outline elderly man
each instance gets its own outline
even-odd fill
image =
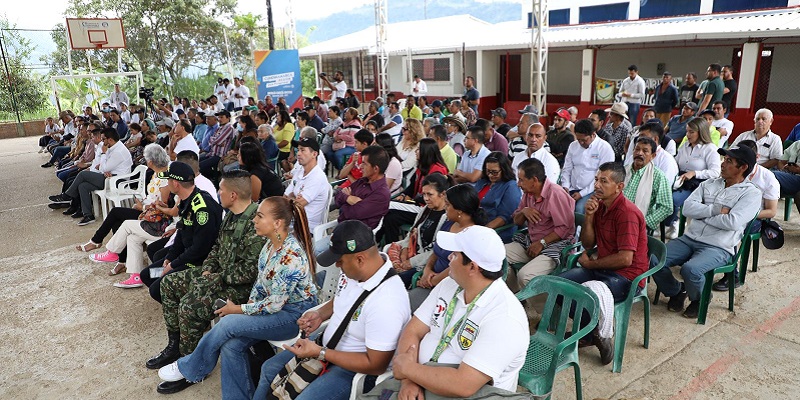
[[[518,186],[523,190],[523,197],[517,209],[512,215],[514,224],[528,227],[528,234],[523,238],[515,237],[513,242],[504,246],[510,264],[526,263],[516,273],[516,285],[521,289],[535,276],[549,274],[558,264],[561,250],[570,244],[575,232],[574,206],[575,200],[559,188],[557,184],[546,177],[544,164],[536,158],[530,158],[519,163]]]
[[[467,131],[465,142],[465,147],[468,151],[464,153],[460,163],[453,175],[454,180],[459,183],[475,183],[480,179],[483,173],[483,166],[485,158],[491,153],[484,145],[485,137],[485,133],[480,127],[472,126]]]
[[[720,177],[704,180],[692,193],[683,205],[683,214],[694,221],[688,226],[685,234],[667,243],[667,255],[665,267],[653,275],[659,290],[670,298],[667,309],[677,312],[683,311],[686,297],[691,301],[682,316],[695,319],[698,315],[701,292],[705,283],[705,273],[729,262],[749,222],[754,218],[762,203],[762,193],[755,185],[746,181],[756,164],[756,154],[749,148],[743,146],[730,150],[718,149],[719,153],[724,156]],[[683,283],[677,281],[669,267],[681,265],[680,274],[684,279]]]
[[[623,194],[641,211],[644,216],[647,227],[651,232],[656,231],[663,220],[673,212],[672,193],[671,184],[665,177],[663,172],[654,165],[653,161],[659,146],[656,142],[648,137],[642,136],[636,139],[633,155],[633,162],[625,167],[625,174]]]
[[[399,398],[421,399],[426,390],[437,395],[456,398],[469,398],[486,384],[503,393],[516,393],[518,376],[524,362],[530,334],[527,317],[519,302],[501,279],[504,255],[502,241],[493,230],[480,226],[475,226],[458,233],[438,232],[436,242],[442,249],[453,252],[450,258],[450,276],[439,283],[425,301],[415,312],[413,317],[401,334],[393,364],[393,379],[398,380]],[[458,365],[454,368],[441,365],[427,365],[428,361]]]
[[[447,107],[450,113],[449,117],[453,117],[457,118],[466,125],[467,121],[466,117],[462,114],[461,110],[462,108],[462,104],[461,100],[452,100]]]
[[[622,81],[619,89],[619,93],[626,107],[626,119],[635,124],[637,120],[640,107],[642,101],[645,97],[646,89],[646,85],[643,79],[638,74],[638,68],[635,64],[628,67],[628,77]]]
[[[576,139],[572,132],[568,128],[568,124],[570,116],[567,110],[563,108],[560,108],[553,117],[553,128],[547,132],[547,142],[550,153],[558,160],[559,165],[563,166],[565,157],[570,144]]]
[[[586,203],[586,215],[580,235],[580,240],[586,250],[597,247],[597,252],[591,255],[585,250],[578,260],[581,268],[574,268],[561,274],[561,277],[583,284],[598,294],[604,304],[603,297],[613,297],[613,303],[622,301],[626,298],[633,280],[639,275],[648,270],[647,241],[645,219],[640,210],[623,195],[625,175],[625,170],[621,163],[610,162],[600,165],[595,177],[593,198]],[[600,350],[601,364],[606,365],[613,360],[613,340],[609,333],[614,331],[608,328],[612,324],[614,311],[612,306],[610,310],[603,310],[601,321],[592,333],[593,344]],[[606,288],[595,288],[590,282],[598,282],[603,284]]]
[[[646,137],[654,141],[657,145],[656,152],[653,159],[653,164],[661,170],[670,185],[674,182],[679,172],[677,163],[670,152],[670,149],[675,150],[675,143],[671,139],[665,150],[661,144],[666,138],[662,127],[660,123],[654,121],[643,124],[639,129],[639,137]],[[625,161],[625,166],[629,165],[633,163],[633,159]]]
[[[623,156],[625,151],[624,147],[626,139],[632,134],[633,129],[630,121],[628,120],[629,116],[626,103],[614,103],[611,108],[605,110],[609,115],[609,120],[598,134],[611,145],[614,153],[615,161],[622,161]]]
[[[527,147],[525,151],[517,154],[513,159],[512,164],[512,168],[519,178],[518,168],[520,164],[525,160],[532,158],[538,159],[544,165],[545,173],[551,183],[557,183],[561,172],[561,169],[558,162],[548,150],[543,147],[546,142],[545,128],[539,122],[529,125],[525,139],[527,143]]]
[[[381,146],[373,145],[365,148],[361,153],[362,161],[361,165],[363,176],[334,195],[335,204],[339,207],[339,214],[338,221],[355,220],[361,221],[372,229],[376,228],[388,211],[391,194],[384,175],[390,161],[387,153]]]
[[[527,148],[526,134],[531,124],[538,123],[538,115],[535,113],[524,113],[515,127],[508,131],[507,136],[510,141],[509,144],[509,149],[508,156],[513,159],[518,154],[524,152]],[[542,147],[546,147],[543,143]]]
[[[294,173],[284,195],[296,201],[300,206],[304,207],[308,218],[309,228],[312,232],[317,225],[327,222],[323,220],[326,213],[325,207],[329,199],[331,187],[322,169],[317,168],[317,159],[320,149],[318,141],[314,138],[303,137],[299,141],[293,142],[293,146],[297,147],[297,161],[302,167],[302,171],[298,170]]]
[[[783,148],[781,138],[770,130],[773,120],[773,113],[769,109],[763,108],[756,112],[754,120],[754,130],[748,131],[741,134],[735,139],[731,146],[734,147],[743,140],[753,140],[758,145],[757,159],[757,163],[763,167],[769,169],[776,167],[783,154]]]
[[[503,153],[504,155],[508,155],[509,145],[507,140],[505,137],[495,130],[491,122],[482,118],[477,120],[475,125],[483,129],[485,133],[485,139],[484,146],[491,152],[495,152],[495,151]]]
[[[598,139],[594,129],[594,125],[588,118],[576,122],[575,127],[576,141],[570,144],[562,171],[560,184],[571,196],[575,201],[575,212],[583,213],[586,202],[593,193],[593,187],[594,177],[600,165],[614,160],[614,152],[610,144],[602,139]]]
[[[213,176],[213,169],[217,167],[221,158],[225,155],[230,148],[231,144],[235,137],[235,131],[231,122],[231,115],[229,111],[224,110],[215,114],[220,123],[220,127],[209,137],[208,143],[210,149],[206,156],[200,160],[200,169],[204,176]]]

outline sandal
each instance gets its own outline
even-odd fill
[[[117,275],[126,271],[126,267],[124,263],[119,263],[119,262],[115,264],[115,266],[109,271],[108,275],[111,276]]]
[[[84,252],[88,252],[97,249],[101,247],[101,244],[94,243],[94,242],[90,240],[86,243],[75,247],[77,251],[78,250]]]

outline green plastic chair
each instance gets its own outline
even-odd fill
[[[531,336],[525,362],[519,374],[519,384],[536,396],[542,398],[551,398],[556,373],[573,366],[574,371],[577,399],[582,400],[582,389],[580,368],[578,356],[578,341],[592,331],[597,326],[599,301],[594,293],[586,287],[560,277],[548,275],[534,277],[516,296],[520,301],[545,293],[547,297],[542,318],[535,333]],[[584,311],[588,312],[590,319],[584,327],[580,328],[581,319]],[[568,328],[569,311],[573,306],[575,317]],[[560,308],[556,303],[557,297],[562,299]],[[574,332],[570,336],[566,336],[568,331]]]
[[[785,203],[784,212],[784,216],[783,220],[785,221],[789,221],[792,207],[793,200],[793,196],[786,196],[784,197]]]
[[[744,235],[747,239],[744,249],[744,253],[740,262],[739,279],[741,284],[744,284],[747,271],[747,266],[750,256],[749,256],[751,248],[753,252],[752,261],[752,272],[757,272],[758,268],[758,261],[760,245],[761,233],[760,231]],[[762,222],[770,221],[767,219]]]
[[[412,289],[416,287],[416,283],[421,277],[424,271],[420,270],[419,269],[412,277],[410,286]],[[504,259],[501,269],[503,273],[503,274],[502,278],[504,282],[506,278],[507,277],[509,265],[506,259]]]
[[[734,311],[734,293],[735,285],[733,272],[736,268],[743,253],[750,235],[745,234],[742,238],[739,247],[731,261],[727,264],[709,271],[705,275],[705,283],[701,295],[697,324],[705,324],[711,296],[711,291],[715,274],[724,273],[730,273],[728,276],[728,307],[729,311]],[[747,223],[745,233],[755,221],[755,217],[748,225]]]
[[[654,255],[657,260],[657,264],[644,273],[638,276],[632,281],[630,289],[624,301],[615,303],[614,309],[615,339],[614,357],[612,371],[617,373],[621,372],[631,311],[633,304],[639,302],[643,303],[644,321],[644,348],[649,348],[650,316],[650,306],[647,288],[649,277],[663,268],[666,260],[666,247],[663,242],[651,236],[648,236],[648,260]],[[581,253],[578,253],[575,258],[567,265],[567,269],[577,266],[577,259]],[[642,280],[645,284],[638,293],[636,289]],[[596,251],[596,248],[588,250],[592,253]]]

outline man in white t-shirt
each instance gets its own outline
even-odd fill
[[[714,120],[712,124],[720,133],[719,147],[723,147],[732,133],[734,128],[734,123],[725,117],[727,113],[728,106],[723,100],[718,100],[713,103],[711,108],[714,113]]]
[[[233,94],[234,111],[241,111],[243,107],[247,106],[248,102],[248,98],[250,97],[250,92],[248,87],[244,85],[244,79],[236,77],[234,79],[234,84],[235,86]]]
[[[323,220],[326,214],[324,209],[328,203],[330,197],[331,187],[324,172],[320,168],[316,168],[317,164],[317,157],[320,150],[319,144],[316,139],[302,138],[294,144],[297,148],[297,161],[303,168],[302,173],[295,173],[285,191],[285,196],[295,200],[301,207],[305,208],[309,224],[309,230],[313,231],[317,225],[327,222]]]
[[[411,83],[411,87],[412,89],[411,94],[415,97],[425,96],[427,93],[427,86],[426,82],[419,77],[419,75],[414,75],[413,81]]]
[[[402,129],[404,125],[402,116],[400,112],[399,104],[396,101],[391,103],[388,103],[389,117],[385,119],[385,124],[379,130],[379,132],[387,133],[391,135],[395,142],[395,144],[399,143],[402,137]]]
[[[538,122],[533,124],[529,125],[525,138],[527,145],[527,149],[515,155],[512,162],[512,168],[517,176],[518,167],[521,162],[527,159],[532,158],[538,159],[544,166],[547,179],[556,184],[561,173],[561,169],[556,159],[548,150],[543,147],[546,142],[546,130],[544,126]]]
[[[468,151],[464,153],[462,159],[453,175],[454,180],[458,183],[475,183],[481,178],[483,171],[483,165],[486,158],[491,152],[483,145],[485,138],[485,134],[484,130],[476,126],[472,126],[467,131],[465,142],[465,146]]]
[[[181,119],[175,126],[169,136],[169,144],[167,149],[171,160],[175,160],[177,158],[177,154],[185,150],[191,151],[199,155],[199,146],[191,134],[192,130],[192,127],[190,123],[187,119]]]
[[[315,309],[306,312],[297,322],[301,330],[307,333],[313,332],[326,320],[330,320],[322,336],[322,346],[304,338],[298,339],[293,346],[284,345],[286,351],[278,354],[264,363],[261,370],[261,377],[253,398],[262,399],[271,391],[270,383],[292,357],[315,358],[326,364],[327,372],[320,375],[303,390],[301,397],[311,399],[346,399],[350,397],[351,383],[355,373],[378,375],[386,371],[397,346],[398,339],[403,328],[410,319],[409,299],[401,278],[393,273],[392,265],[387,255],[379,252],[371,229],[360,221],[343,221],[334,229],[329,249],[317,257],[318,264],[325,267],[335,265],[341,269],[336,292],[332,300]],[[336,346],[327,347],[331,339],[342,323],[348,324]],[[365,291],[369,291],[368,295],[346,322],[350,311]]]
[[[319,74],[323,84],[327,85],[331,91],[331,103],[334,104],[336,99],[340,98],[344,98],[347,90],[347,84],[344,82],[343,73],[342,71],[335,71],[333,78],[334,83],[329,80],[326,74]]]
[[[439,247],[451,252],[449,270],[451,275],[437,285],[425,301],[416,311],[401,335],[396,356],[393,361],[393,378],[401,381],[400,398],[420,398],[425,390],[441,396],[464,398],[472,396],[485,384],[512,392],[516,391],[518,375],[524,363],[530,335],[527,317],[522,306],[501,278],[505,252],[503,242],[492,229],[481,226],[473,226],[458,233],[438,232],[436,240]],[[457,368],[423,365],[429,361],[447,364],[456,364]]]

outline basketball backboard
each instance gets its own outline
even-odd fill
[[[82,18],[67,18],[66,21],[70,41],[70,45],[73,50],[87,49],[112,49],[125,48],[126,46],[124,31],[121,19],[104,19]]]

